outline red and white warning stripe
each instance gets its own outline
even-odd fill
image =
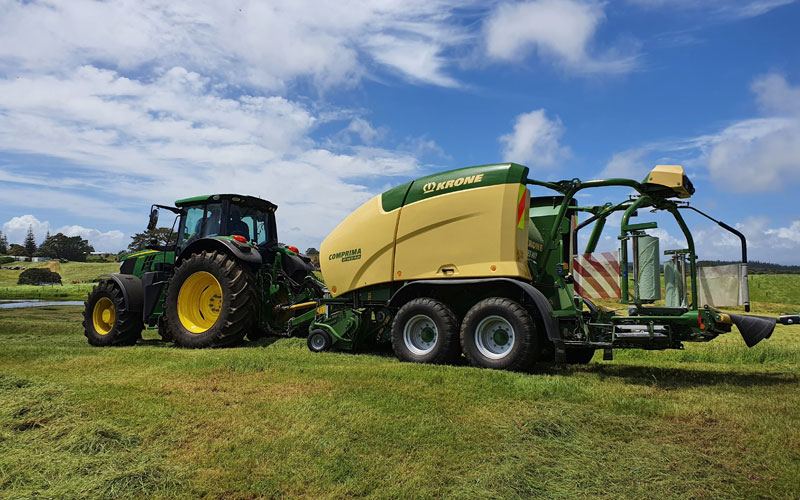
[[[620,298],[621,293],[619,284],[620,274],[620,266],[617,254],[610,252],[583,254],[574,257],[574,289],[579,296],[591,299],[609,299]]]

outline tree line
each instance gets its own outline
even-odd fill
[[[7,236],[0,231],[0,254],[22,257],[44,257],[48,258],[84,262],[90,253],[94,252],[94,248],[84,239],[79,236],[67,236],[62,233],[51,235],[49,230],[42,244],[38,246],[31,226],[29,226],[27,234],[22,244],[13,243],[9,244]]]

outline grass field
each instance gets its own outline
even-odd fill
[[[36,263],[20,262],[5,265],[9,266],[18,266],[27,268],[40,267],[49,267],[62,276],[62,285],[48,286],[16,285],[21,270],[0,269],[0,299],[44,299],[67,300],[84,300],[93,286],[92,280],[101,275],[119,272],[119,263],[97,263],[75,262],[62,263],[54,262],[40,262]]]
[[[798,498],[800,494],[800,328],[779,326],[772,338],[748,350],[736,332],[706,344],[688,344],[685,351],[617,351],[613,362],[601,361],[599,355],[586,367],[559,369],[543,367],[533,375],[461,367],[401,364],[385,352],[309,354],[302,339],[267,339],[238,348],[218,350],[183,350],[159,343],[151,330],[137,347],[91,349],[82,336],[80,306],[0,311],[0,498],[192,498],[225,499],[286,498],[685,498]],[[788,303],[755,304],[755,313],[800,308],[797,294]]]

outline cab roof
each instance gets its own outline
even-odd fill
[[[178,207],[190,206],[227,199],[237,203],[248,205],[258,208],[270,210],[276,210],[278,206],[268,201],[257,197],[245,195],[235,194],[213,194],[211,195],[202,195],[178,200],[174,203]]]

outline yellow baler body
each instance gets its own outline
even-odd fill
[[[351,214],[323,241],[320,252],[323,277],[333,297],[365,287],[396,281],[504,276],[531,279],[527,262],[529,194],[524,184],[528,169],[514,163],[467,168],[424,177],[371,199]]]

